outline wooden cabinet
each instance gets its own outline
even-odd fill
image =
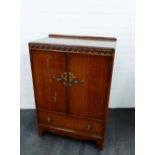
[[[92,140],[96,141],[101,149],[103,148],[105,127],[109,98],[111,81],[116,39],[114,38],[78,36],[54,35],[49,35],[48,37],[35,41],[29,43],[30,56],[33,80],[35,98],[39,133],[41,133],[46,130],[50,131],[57,134],[85,140]]]

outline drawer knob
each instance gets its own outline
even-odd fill
[[[87,130],[88,130],[92,129],[92,125],[88,124],[87,125]]]
[[[48,117],[47,120],[48,123],[53,122],[53,119],[50,117]]]

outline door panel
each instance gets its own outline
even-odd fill
[[[35,92],[35,98],[37,103],[37,107],[39,108],[64,112],[66,111],[66,88],[64,85],[57,81],[52,78],[54,76],[59,76],[64,72],[66,68],[65,67],[66,61],[65,54],[61,53],[50,52],[40,51],[33,51],[32,53],[31,51],[31,56],[32,62],[31,60],[32,66],[33,76],[33,80]]]
[[[84,83],[72,85],[70,88],[70,111],[72,114],[76,114],[96,118],[102,118],[103,116],[105,105],[106,95],[106,91],[108,79],[110,74],[108,73],[109,59],[108,57],[100,56],[77,54],[72,54],[70,57],[69,67],[69,71],[77,78],[84,81]]]

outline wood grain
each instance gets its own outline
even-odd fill
[[[47,46],[40,43],[30,43],[29,45],[32,73],[37,114],[38,128],[39,134],[46,130],[53,132],[58,134],[85,140],[95,140],[101,150],[103,148],[106,122],[108,109],[113,66],[114,58],[114,49],[96,48],[85,47],[59,46],[49,45]],[[67,37],[83,39],[88,39],[89,37],[73,36],[55,35],[52,37]],[[92,40],[105,39],[104,37],[102,38],[90,37]],[[80,52],[70,52],[75,50],[80,49]],[[110,40],[115,41],[115,38]],[[93,50],[93,55],[91,49]],[[82,51],[85,49],[85,52]]]
[[[32,64],[32,70],[34,75],[33,79],[35,90],[35,94],[37,106],[38,108],[47,109],[58,111],[66,112],[66,87],[60,83],[55,81],[52,77],[61,75],[62,73],[66,71],[66,68],[64,64],[66,63],[65,54],[63,53],[57,54],[59,53],[52,53],[41,51],[33,51],[31,52]]]
[[[82,80],[84,80],[84,83],[70,87],[70,97],[71,113],[85,116],[90,117],[98,118],[99,119],[103,119],[103,116],[105,112],[106,101],[105,98],[106,98],[107,82],[110,76],[109,77],[109,73],[108,66],[110,61],[107,57],[91,56],[76,54],[72,54],[70,58],[70,63],[69,68],[70,72],[74,74],[77,77]]]

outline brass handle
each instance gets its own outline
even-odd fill
[[[71,86],[76,84],[80,84],[84,83],[84,80],[81,80],[77,78],[71,73],[69,71],[68,75],[67,72],[64,72],[62,75],[57,77],[53,76],[52,78],[59,82],[61,82],[66,86]]]
[[[73,79],[73,83],[76,84],[80,84],[84,83],[84,80],[75,79],[74,81]]]
[[[78,84],[83,84],[84,82],[84,80],[74,79],[72,80],[70,80],[68,84],[70,86]]]
[[[57,81],[63,81],[63,78],[61,77],[57,77],[53,76],[53,80],[54,79]]]
[[[53,76],[52,79],[57,80],[55,81],[62,82],[66,87],[67,85],[67,72],[64,72],[61,76],[55,77],[57,76]]]
[[[76,84],[80,84],[84,83],[84,80],[81,80],[77,78],[71,73],[69,71],[69,78],[68,85],[71,86]]]
[[[88,124],[87,123],[87,128],[86,126],[87,130],[89,130],[93,128],[92,125]]]
[[[53,122],[53,118],[49,117],[48,116],[47,121],[48,123]]]

